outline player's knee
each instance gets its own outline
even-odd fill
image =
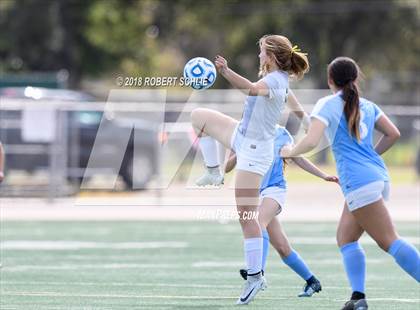
[[[267,230],[268,223],[267,220],[264,219],[259,216],[258,219],[258,220],[261,230]]]
[[[281,257],[286,257],[290,255],[291,251],[291,247],[287,244],[279,244],[278,248],[277,249],[278,252]]]
[[[254,220],[252,220],[245,218],[239,218],[239,222],[241,226],[245,238],[257,238],[258,236],[261,232],[258,222]]]
[[[339,231],[337,231],[336,236],[336,242],[338,247],[340,247],[344,245],[345,244],[343,239],[344,239],[342,235]]]
[[[203,108],[195,108],[191,113],[191,120],[194,125],[197,125],[201,123],[204,116],[204,112],[205,112]]]
[[[348,236],[344,234],[339,231],[338,231],[336,235],[336,238],[337,246],[341,248],[343,246],[346,244],[351,243],[359,240],[358,239],[358,238],[350,236]]]
[[[389,238],[383,238],[375,240],[377,244],[383,251],[387,252],[392,243],[393,240]]]

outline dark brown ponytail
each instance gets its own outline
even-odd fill
[[[359,128],[360,120],[359,95],[359,90],[356,81],[359,74],[359,68],[355,61],[347,57],[338,57],[331,62],[328,67],[328,76],[338,88],[342,90],[342,98],[345,103],[344,107],[344,111],[348,126],[349,132],[360,142],[360,132]]]

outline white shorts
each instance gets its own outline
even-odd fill
[[[279,205],[278,212],[277,210],[276,215],[280,214],[282,210],[282,209],[285,205],[286,200],[286,196],[287,190],[276,186],[272,186],[265,189],[260,193],[260,206],[261,204],[263,199],[266,198],[270,198],[276,201]]]
[[[385,181],[376,181],[363,186],[345,195],[345,199],[350,212],[373,203],[381,199],[388,200],[389,196],[390,189],[389,182]]]
[[[238,125],[237,125],[232,135],[231,142],[231,149],[235,152],[237,157],[237,161],[236,168],[242,170],[248,171],[254,173],[264,176],[271,166],[272,162],[274,158],[274,143],[272,140],[264,141],[247,138],[238,131]]]

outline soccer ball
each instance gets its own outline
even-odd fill
[[[192,59],[187,62],[184,68],[184,72],[183,74],[186,81],[186,84],[197,90],[207,89],[213,85],[215,81],[217,76],[217,72],[215,67],[213,63],[209,60],[203,57],[197,57]]]

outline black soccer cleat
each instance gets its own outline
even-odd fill
[[[366,310],[368,309],[368,305],[366,299],[360,299],[358,300],[351,300],[347,301],[341,309],[342,310]]]
[[[320,281],[313,277],[313,279],[308,283],[306,283],[304,287],[302,292],[297,296],[299,297],[311,297],[313,294],[318,293],[322,290],[321,284]]]

